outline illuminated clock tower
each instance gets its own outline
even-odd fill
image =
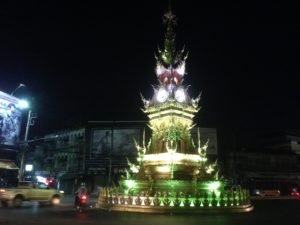
[[[174,26],[176,25],[176,18],[170,9],[164,16],[164,22],[166,27],[166,31],[163,50],[159,49],[156,55],[156,73],[159,83],[154,89],[154,94],[150,100],[143,99],[144,105],[144,111],[149,118],[149,125],[152,131],[152,136],[149,145],[144,149],[145,153],[142,157],[142,165],[146,174],[152,178],[160,178],[165,179],[187,177],[191,177],[199,172],[199,165],[206,161],[206,152],[201,156],[202,151],[207,150],[200,147],[200,141],[198,146],[194,144],[191,136],[190,131],[193,126],[193,118],[198,111],[198,103],[200,96],[195,99],[191,98],[187,91],[188,87],[183,84],[185,73],[185,62],[188,54],[183,49],[180,51],[176,51],[175,42]]]
[[[170,9],[164,16],[166,31],[163,49],[159,49],[156,55],[156,74],[159,82],[154,88],[154,94],[148,101],[143,97],[144,106],[143,110],[149,118],[149,126],[153,132],[147,143],[145,139],[145,132],[142,144],[135,143],[138,151],[137,159],[135,163],[128,161],[130,169],[119,181],[119,187],[107,188],[101,188],[98,203],[100,208],[121,211],[135,212],[166,213],[178,212],[183,213],[214,212],[242,212],[251,211],[253,207],[250,202],[249,191],[238,186],[229,187],[217,169],[217,162],[211,163],[207,160],[206,153],[208,142],[201,144],[200,139],[200,133],[198,128],[198,139],[194,142],[191,136],[191,130],[194,125],[192,120],[199,109],[198,103],[200,96],[195,99],[189,96],[187,86],[182,83],[185,75],[185,62],[187,55],[184,50],[176,51],[175,44],[174,26],[176,25],[176,18]]]

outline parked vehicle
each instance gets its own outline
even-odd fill
[[[37,182],[38,183],[28,182],[20,182],[17,187],[3,188],[0,189],[0,200],[3,207],[7,207],[7,206],[11,205],[15,207],[19,207],[22,205],[23,201],[37,201],[41,204],[46,204],[55,205],[59,204],[61,199],[63,195],[63,191],[60,191],[56,189],[52,188],[47,185],[46,184]]]
[[[279,196],[280,194],[280,190],[278,189],[262,189],[264,190],[259,190],[259,195],[263,197],[266,196]]]
[[[253,196],[260,196],[260,190],[258,189],[251,189],[250,191],[250,195]]]

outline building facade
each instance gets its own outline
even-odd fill
[[[275,131],[270,131],[259,132],[255,139],[258,144],[256,148],[237,147],[234,151],[231,151],[226,154],[225,161],[226,174],[232,178],[235,182],[239,182],[251,189],[279,189],[284,194],[288,194],[293,187],[300,187],[300,168],[299,145],[300,136],[296,133],[292,133],[285,131]]]
[[[28,164],[33,164],[34,170],[34,175],[53,178],[57,181],[57,185],[67,193],[72,193],[81,183],[85,183],[92,192],[97,191],[99,186],[117,186],[119,178],[126,175],[126,171],[129,168],[128,161],[132,162],[136,157],[137,153],[136,144],[141,144],[144,138],[149,141],[150,131],[145,121],[89,121],[84,128],[54,132],[44,136],[43,141],[35,145],[34,150],[31,154],[28,154],[27,161]],[[209,139],[211,143],[207,153],[215,159],[218,152],[216,128],[200,128],[201,132],[201,138],[204,144]],[[192,136],[197,134],[197,128],[193,129]]]
[[[49,178],[55,180],[55,187],[66,190],[66,193],[72,193],[78,184],[78,178],[84,174],[85,168],[85,131],[84,127],[79,129],[60,131],[45,135],[41,140],[32,147],[33,150],[26,156],[26,164],[30,164],[33,165],[33,171],[27,172],[27,177],[34,180],[38,176]]]

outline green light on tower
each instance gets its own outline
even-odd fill
[[[209,190],[212,192],[216,192],[221,186],[221,182],[219,181],[213,181],[207,184],[208,191]]]
[[[136,182],[133,180],[127,180],[126,179],[125,184],[128,188],[129,189],[130,189],[136,186]]]

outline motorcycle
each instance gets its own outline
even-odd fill
[[[81,213],[85,211],[88,207],[88,195],[86,194],[81,194],[75,198],[77,198],[77,199],[75,203],[75,207],[76,211],[80,212]]]

